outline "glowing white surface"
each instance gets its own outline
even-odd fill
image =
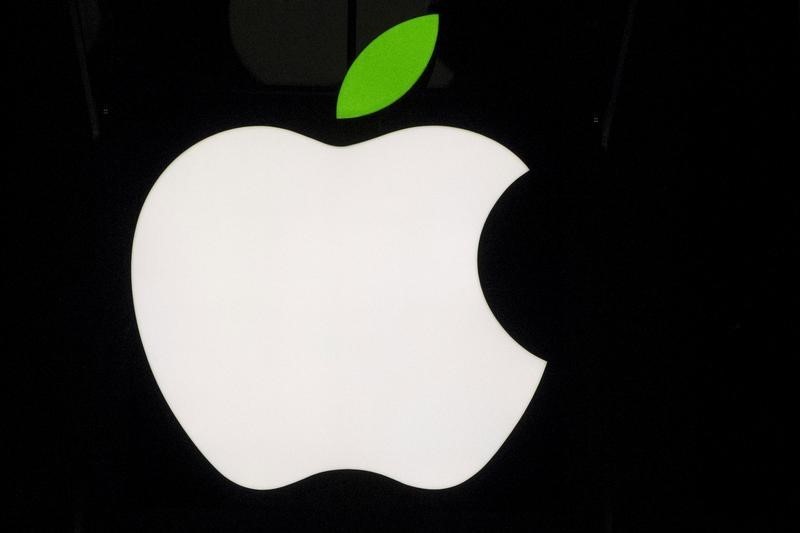
[[[199,450],[226,478],[246,487],[264,489],[280,487],[319,472],[341,468],[370,470],[420,488],[445,488],[463,482],[482,468],[502,445],[529,403],[546,364],[514,342],[495,320],[483,296],[477,272],[477,247],[485,218],[502,192],[528,168],[505,147],[474,132],[439,126],[406,129],[349,147],[333,147],[286,130],[269,127],[244,127],[214,135],[189,148],[164,171],[146,199],[137,224],[132,251],[132,286],[137,322],[149,363],[170,408]]]

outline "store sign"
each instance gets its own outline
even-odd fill
[[[490,210],[509,185],[528,170],[524,163],[504,146],[475,132],[441,126],[407,128],[352,146],[334,147],[284,129],[261,126],[227,130],[193,145],[168,166],[149,193],[137,222],[132,255],[132,284],[136,318],[148,361],[166,401],[193,442],[216,469],[240,486],[270,490],[331,469],[359,469],[380,473],[412,486],[437,489],[458,485],[479,471],[500,448],[529,404],[546,364],[523,349],[500,326],[485,301],[476,268],[479,237]],[[361,53],[347,74],[339,97],[338,116],[348,118],[375,112],[403,96],[425,69],[436,39],[436,15],[409,20],[381,35]],[[396,60],[403,71],[390,81],[370,73],[385,71]]]

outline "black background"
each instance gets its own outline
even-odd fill
[[[576,2],[434,2],[431,11],[442,15],[437,54],[456,74],[449,88],[429,89],[422,83],[394,106],[367,118],[342,122],[334,118],[336,88],[265,87],[243,68],[230,43],[226,2],[172,2],[99,0],[99,22],[91,32],[82,27],[92,101],[87,104],[73,22],[70,2],[31,3],[12,23],[9,132],[6,258],[10,321],[6,352],[13,371],[7,436],[15,531],[92,531],[443,530],[590,532],[703,531],[787,531],[797,478],[791,470],[792,362],[796,355],[795,227],[798,138],[798,6],[796,2],[595,2],[588,8]],[[510,438],[485,469],[464,484],[441,492],[415,489],[374,474],[354,471],[326,472],[273,492],[236,487],[211,468],[180,428],[157,389],[138,338],[130,297],[129,251],[138,212],[150,187],[167,164],[191,144],[227,128],[257,124],[285,127],[332,144],[351,144],[411,125],[440,124],[472,129],[508,146],[533,169],[500,198],[482,233],[479,267],[487,298],[501,323],[519,342],[550,362],[536,396]],[[615,99],[612,95],[626,22],[634,6],[630,39]]]

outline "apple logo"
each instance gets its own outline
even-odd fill
[[[259,126],[233,129],[212,136],[190,147],[166,168],[150,191],[139,215],[132,247],[132,287],[136,319],[146,356],[167,403],[194,444],[221,474],[242,487],[271,490],[326,470],[357,469],[376,472],[417,488],[440,489],[457,485],[477,473],[498,451],[530,402],[546,364],[516,343],[495,319],[483,295],[477,269],[477,245],[488,213],[507,187],[528,170],[524,163],[504,146],[475,132],[443,126],[410,127],[352,146],[334,147],[281,128]],[[359,56],[344,79],[336,112],[343,119],[367,114],[393,102],[412,86],[430,60],[439,23],[435,14],[401,23],[375,39]],[[375,75],[395,64],[391,79]]]

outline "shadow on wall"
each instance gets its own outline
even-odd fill
[[[350,63],[373,39],[396,24],[427,13],[431,0],[333,0],[326,2],[311,0],[296,0],[289,2],[282,0],[230,0],[229,21],[232,43],[242,63],[255,78],[268,86],[317,87],[334,87],[340,84]],[[452,71],[437,59],[427,82],[429,88],[448,87],[453,77]]]

